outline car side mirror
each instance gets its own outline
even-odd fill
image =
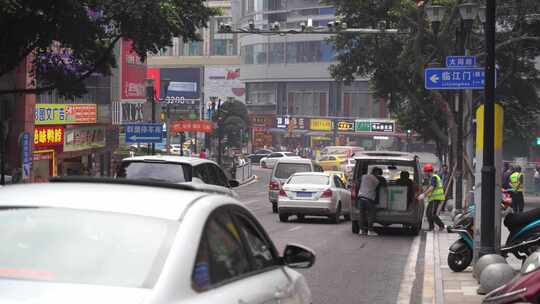
[[[229,180],[229,185],[231,188],[235,188],[240,186],[240,183],[236,180]]]
[[[294,268],[301,269],[310,268],[315,262],[316,257],[314,252],[306,247],[300,245],[292,244],[288,244],[284,250],[283,259],[285,265],[289,267]]]

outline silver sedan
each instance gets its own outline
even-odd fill
[[[324,173],[314,172],[294,173],[282,187],[279,193],[278,202],[278,210],[280,222],[287,222],[290,215],[297,215],[298,219],[303,219],[305,215],[328,216],[334,223],[339,223],[342,215],[348,220],[350,219],[351,205],[351,197],[350,192],[338,176]]]
[[[305,304],[312,303],[311,294],[303,276],[290,268],[308,268],[314,263],[314,253],[298,245],[287,245],[283,256],[278,255],[273,243],[253,215],[234,198],[195,191],[190,186],[123,180],[110,180],[102,181],[79,179],[75,181],[58,180],[49,184],[29,184],[0,187],[0,295],[2,303],[78,303],[82,304],[153,303],[292,303]]]

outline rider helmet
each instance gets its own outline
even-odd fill
[[[424,165],[423,169],[424,173],[426,173],[433,172],[433,168],[432,164],[428,163]]]

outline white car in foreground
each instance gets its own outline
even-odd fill
[[[27,303],[53,304],[64,303],[92,304],[145,303],[171,304],[175,303],[194,304],[283,303],[306,304],[312,303],[311,293],[303,276],[291,268],[309,268],[316,259],[312,251],[298,245],[286,245],[283,256],[279,256],[274,245],[261,225],[246,207],[231,197],[196,191],[189,185],[126,180],[79,178],[73,179],[59,178],[48,183],[13,185],[0,188],[0,284],[1,303]]]
[[[278,212],[280,221],[287,222],[290,215],[296,215],[300,220],[304,219],[305,215],[327,216],[335,223],[339,223],[342,215],[348,220],[350,219],[351,205],[351,197],[350,192],[340,178],[336,175],[331,175],[326,173],[314,172],[294,173],[281,188],[279,192],[278,201]]]
[[[263,168],[273,168],[276,163],[280,160],[287,158],[301,158],[301,157],[292,152],[274,152],[269,155],[269,156],[265,157],[260,160],[260,166]]]

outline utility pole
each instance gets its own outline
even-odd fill
[[[481,256],[495,252],[495,213],[497,204],[495,202],[495,188],[496,184],[495,177],[494,148],[495,108],[495,32],[496,0],[487,0],[486,7],[486,19],[485,30],[486,50],[487,54],[485,66],[485,90],[484,111],[483,166],[481,172],[482,185],[481,192],[480,250],[478,255]]]
[[[463,109],[464,105],[463,100],[463,93],[459,90],[456,94],[457,118],[457,129],[456,152],[455,191],[455,209],[458,211],[463,209],[463,126],[464,128],[463,117],[464,112]],[[464,25],[464,21],[462,19],[459,29],[456,30],[458,54],[465,54],[466,37],[467,33]]]

